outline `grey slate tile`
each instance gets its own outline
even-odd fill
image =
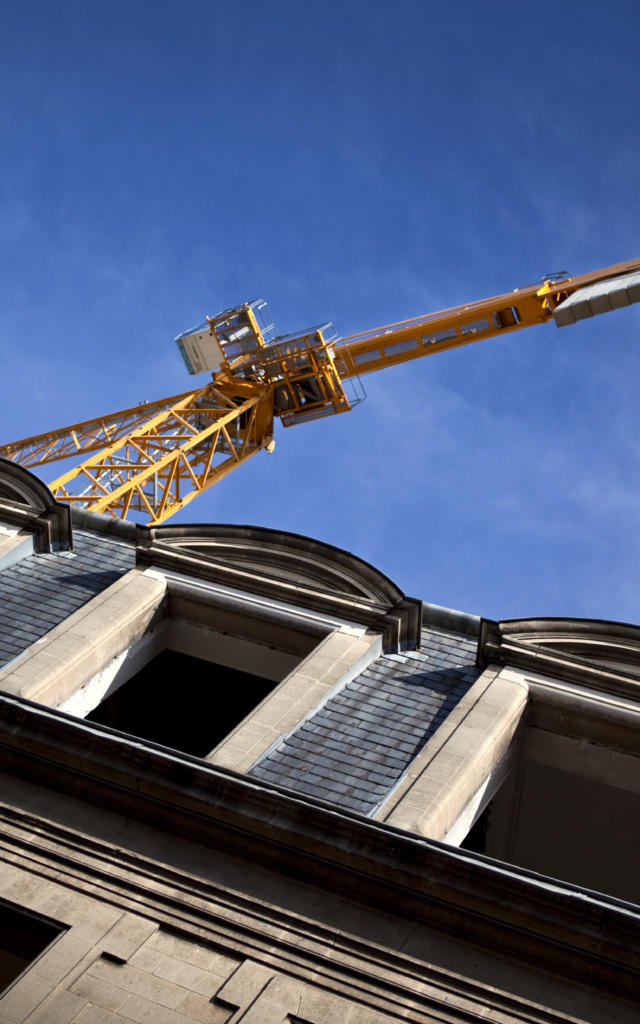
[[[66,553],[32,554],[0,573],[0,630],[4,642],[0,650],[0,667],[16,657],[31,644],[43,636],[84,604],[109,586],[135,565],[135,546],[116,538],[75,529],[73,558]]]
[[[277,747],[250,770],[251,775],[361,813],[372,813],[401,777],[409,764],[479,675],[475,665],[476,643],[472,638],[436,628],[423,628],[421,651],[381,656],[293,732]]]

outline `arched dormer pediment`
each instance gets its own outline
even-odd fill
[[[381,630],[384,634],[387,649],[415,648],[419,645],[421,602],[406,597],[395,583],[374,567],[346,551],[304,536],[260,527],[213,524],[138,528],[138,563],[183,572],[239,589],[320,611]]]
[[[485,665],[491,663],[506,664],[575,681],[602,680],[608,676],[640,681],[640,626],[603,620],[556,618],[533,618],[493,622],[483,619],[478,656],[479,663]]]
[[[20,465],[0,457],[0,521],[30,532],[34,535],[34,546],[36,551],[41,552],[68,550],[72,547],[71,516],[68,506],[57,502],[48,487],[35,475]]]
[[[55,499],[46,484],[28,470],[14,462],[4,459],[0,459],[0,502],[22,505],[35,513],[45,511],[56,505]]]

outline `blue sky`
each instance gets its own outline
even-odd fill
[[[178,2],[5,2],[0,77],[0,238],[0,328],[4,357],[0,426],[5,441],[191,387],[172,338],[208,313],[257,296],[266,297],[283,332],[332,318],[342,335],[515,288],[561,268],[576,274],[640,255],[638,189],[640,81],[637,49],[640,9],[630,0],[567,2],[551,9],[504,2],[401,0]],[[254,523],[313,536],[351,550],[388,573],[409,595],[491,617],[568,614],[640,622],[638,500],[640,492],[640,306],[568,328],[540,327],[364,378],[368,400],[349,415],[277,432],[275,454],[259,456],[189,507],[182,520]]]

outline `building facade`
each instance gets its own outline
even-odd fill
[[[640,1005],[640,824],[640,628],[616,623],[549,619],[493,622],[408,598],[384,575],[355,556],[308,538],[258,528],[214,525],[147,528],[67,509],[28,471],[6,461],[0,464],[0,864],[0,1024],[193,1024],[300,1024],[414,1022],[632,1022]]]

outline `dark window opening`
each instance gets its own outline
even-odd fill
[[[489,804],[475,822],[464,840],[460,845],[461,848],[480,853],[486,853],[487,849],[487,834],[491,804]]]
[[[562,880],[635,903],[640,900],[640,882],[637,869],[637,850],[640,843],[640,797],[628,779],[617,785],[556,767],[523,759],[473,825],[461,847]],[[603,747],[604,761],[608,752]]]
[[[0,995],[4,992],[20,975],[63,931],[64,927],[39,917],[12,905],[0,901]]]
[[[117,730],[199,757],[204,757],[238,724],[250,713],[277,684],[270,680],[166,649],[86,716],[87,720],[106,725]]]

